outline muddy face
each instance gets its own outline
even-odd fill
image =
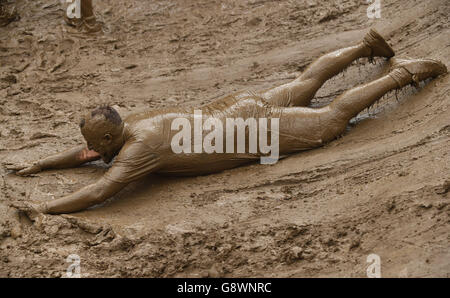
[[[89,150],[93,150],[100,154],[102,158],[105,163],[109,163],[114,156],[112,150],[111,151],[110,139],[106,139],[103,132],[90,129],[84,129],[84,127],[81,131],[86,141]],[[106,134],[109,132],[105,132]]]
[[[120,150],[123,144],[122,139],[123,124],[117,125],[113,124],[100,115],[91,118],[89,114],[84,118],[84,124],[81,128],[81,132],[87,143],[88,149],[93,150],[99,153],[105,163],[110,163]]]

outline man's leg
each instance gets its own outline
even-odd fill
[[[384,57],[389,58],[394,56],[394,51],[376,31],[370,30],[361,43],[329,53],[317,59],[295,80],[284,85],[274,88],[262,93],[264,99],[274,105],[279,106],[307,106],[310,102],[319,88],[328,80],[342,71],[358,58],[369,57]]]
[[[93,12],[93,7],[92,0],[81,0],[81,12],[82,18],[86,18],[91,17],[94,15]]]
[[[299,107],[287,107],[281,108],[280,131],[280,151],[286,148],[287,151],[293,151],[311,148],[332,140],[343,133],[349,120],[371,105],[389,91],[400,88],[412,83],[417,83],[428,78],[447,73],[446,66],[437,61],[429,59],[418,59],[416,60],[399,60],[394,63],[389,74],[371,82],[354,88],[344,93],[327,106],[318,109]]]
[[[102,26],[101,23],[97,22],[93,11],[93,7],[92,0],[82,0],[82,13],[84,21],[84,27],[86,32],[92,32],[90,33],[98,32],[102,30]]]

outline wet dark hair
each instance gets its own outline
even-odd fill
[[[109,106],[105,105],[106,106],[102,106],[98,107],[91,112],[91,117],[95,117],[97,115],[102,115],[109,121],[115,125],[119,125],[123,122],[120,116],[117,111],[113,108]],[[85,124],[85,118],[81,119],[80,124],[79,123],[80,128],[83,128]]]

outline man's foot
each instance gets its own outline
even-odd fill
[[[0,3],[0,27],[6,26],[10,23],[18,19],[19,19],[19,17],[17,13],[16,7],[12,7],[12,9],[8,8],[4,4]]]
[[[102,31],[102,24],[98,22],[94,16],[82,18],[69,18],[65,16],[64,18],[67,24],[75,28],[76,32],[73,33],[96,33]]]
[[[430,59],[396,59],[391,62],[391,66],[389,75],[395,80],[400,88],[411,83],[417,86],[419,82],[424,80],[428,78],[433,78],[443,74],[447,74],[447,69],[445,65],[441,62],[436,60]]]
[[[363,41],[366,46],[370,48],[371,51],[370,58],[377,57],[381,57],[390,58],[394,56],[395,55],[394,51],[391,47],[379,33],[373,29],[369,29],[371,30],[365,36]]]
[[[64,20],[67,25],[74,27],[76,27],[76,28],[82,25],[82,18],[75,18],[77,17],[69,18],[65,13],[64,15]]]
[[[100,32],[102,29],[102,24],[98,22],[97,21],[94,15],[90,17],[85,17],[84,20],[84,30],[88,33],[93,33]]]

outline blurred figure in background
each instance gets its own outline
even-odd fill
[[[64,7],[64,18],[67,24],[76,28],[81,32],[85,32],[89,33],[98,32],[102,30],[102,26],[96,19],[93,11],[93,7],[92,0],[61,0],[65,6]]]
[[[19,18],[15,6],[7,5],[7,1],[5,0],[0,0],[0,27],[6,26],[11,22]]]

